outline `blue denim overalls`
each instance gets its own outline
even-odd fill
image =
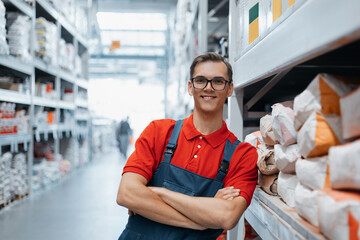
[[[210,197],[214,197],[218,190],[224,187],[223,180],[227,173],[230,161],[234,151],[240,142],[237,140],[232,144],[227,138],[224,153],[224,157],[221,163],[217,175],[215,179],[204,177],[174,165],[170,163],[171,159],[176,148],[178,137],[184,120],[179,120],[176,123],[165,152],[163,161],[159,165],[148,185],[149,186],[165,187],[170,190],[185,194],[192,196]],[[141,240],[184,240],[215,239],[224,231],[221,229],[207,229],[202,231],[165,225],[148,219],[137,214],[129,217],[128,224],[118,240],[128,239]]]

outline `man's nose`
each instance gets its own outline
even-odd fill
[[[206,86],[204,90],[205,91],[214,91],[213,87],[212,89],[211,81],[208,81]]]

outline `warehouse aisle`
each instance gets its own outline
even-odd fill
[[[122,169],[125,163],[116,149],[106,154],[100,159],[95,159],[92,163],[80,170],[68,179],[49,190],[32,196],[7,209],[0,214],[0,239],[13,240],[23,240],[27,239],[46,240],[65,240],[80,239],[78,240],[117,239],[124,227],[127,221],[127,210],[121,207],[116,204],[116,196],[118,185],[120,181]]]

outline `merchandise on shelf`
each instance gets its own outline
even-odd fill
[[[295,190],[295,206],[298,214],[302,217],[308,221],[313,225],[318,227],[319,226],[318,215],[318,190],[314,190],[310,189],[305,186],[304,186],[299,182],[296,187]]]
[[[360,87],[355,90],[347,95],[346,95],[340,99],[340,105],[342,121],[342,130],[343,138],[346,139],[357,137],[360,137],[360,107],[359,109],[360,103]]]
[[[278,195],[277,189],[278,175],[279,174],[267,175],[263,175],[260,171],[259,173],[259,184],[262,189],[267,193],[270,195],[274,195],[274,196]]]
[[[68,110],[64,110],[63,119],[61,119],[61,122],[65,124],[69,124],[69,125],[73,124],[74,120],[74,111]]]
[[[276,140],[281,143],[280,144],[284,146],[288,146],[297,142],[296,135],[297,137],[297,133],[294,127],[294,120],[293,101],[288,101],[281,103],[277,103],[272,106],[272,129],[274,133]]]
[[[11,175],[10,171],[12,155],[9,151],[0,156],[0,203],[11,199],[11,188],[10,175]]]
[[[27,181],[27,170],[26,155],[23,153],[18,153],[13,157],[11,165],[11,190],[12,194],[17,195],[24,195],[29,192],[29,187]]]
[[[44,17],[40,17],[36,19],[36,38],[37,38],[35,50],[37,56],[41,58],[46,62],[55,65],[57,65],[57,44],[58,40],[57,33],[57,27],[54,23],[47,21]]]
[[[76,9],[76,18],[75,25],[78,32],[80,32],[80,34],[86,37],[88,36],[88,21],[87,14],[85,9],[79,6],[77,6]]]
[[[82,61],[79,55],[76,55],[75,58],[75,69],[74,71],[76,75],[77,76],[81,77],[82,75]]]
[[[35,85],[35,95],[41,97],[45,98],[50,99],[56,100],[57,98],[57,94],[55,90],[53,88],[53,83],[49,82],[44,83],[38,82],[36,82]]]
[[[360,239],[360,230],[359,226],[360,220],[360,197],[359,193],[346,192],[327,189],[322,189],[319,193],[318,202],[319,212],[318,210],[319,217],[319,221],[320,231],[328,238],[332,240],[343,239],[345,240]]]
[[[318,74],[315,78],[302,93],[295,97],[294,103],[295,123],[295,128],[299,130],[312,113],[317,111],[325,115],[330,114],[334,114],[340,117],[340,98],[344,96],[352,90],[351,85],[347,84],[344,79],[338,76],[327,74]]]
[[[74,100],[74,94],[73,89],[69,88],[63,88],[62,93],[62,100],[68,102],[73,102]]]
[[[266,115],[260,119],[260,130],[263,141],[267,144],[273,146],[279,142],[276,140],[274,132],[272,128],[272,116],[269,114]]]
[[[60,55],[59,58],[59,66],[71,72],[74,70],[75,64],[75,52],[73,44],[69,43],[65,43],[67,42],[63,39],[60,39],[59,50]]]
[[[75,23],[75,0],[50,0],[50,1],[59,12],[62,13],[71,24]]]
[[[7,12],[7,18],[6,25],[8,30],[7,33],[7,38],[9,46],[10,54],[15,56],[27,62],[31,62],[32,58],[30,54],[30,41],[31,25],[31,21],[29,17],[17,12]]]
[[[3,134],[29,133],[30,131],[29,116],[27,115],[26,114],[25,110],[15,111],[16,105],[15,103],[11,103],[4,102],[0,103],[0,135]]]
[[[276,167],[274,157],[274,151],[272,146],[265,145],[263,144],[259,144],[257,148],[258,157],[257,166],[260,172],[265,175],[270,175],[277,174],[279,171],[280,170]]]
[[[37,126],[43,126],[48,124],[52,124],[57,122],[57,118],[56,113],[55,111],[44,111],[44,106],[43,108],[42,106],[35,109],[34,120],[34,125]]]
[[[24,80],[12,77],[5,76],[1,76],[3,77],[0,77],[0,88],[3,89],[17,92],[21,94],[30,95],[30,81],[28,77],[27,76]]]
[[[295,165],[297,160],[301,157],[299,152],[298,145],[296,144],[291,145],[287,146],[283,146],[277,143],[274,147],[274,157],[277,168],[281,171],[285,173],[291,174],[295,174]]]
[[[297,139],[300,153],[304,158],[309,158],[327,155],[330,147],[341,144],[342,140],[341,135],[341,118],[334,114],[325,116],[318,112],[313,112],[308,118],[298,133]]]
[[[278,183],[277,187],[278,193],[282,199],[287,205],[291,207],[295,207],[295,199],[294,194],[296,186],[298,182],[297,176],[292,174],[288,174],[281,172],[280,172],[278,176]]]
[[[304,159],[299,159],[296,163],[296,174],[298,179],[303,185],[308,187],[314,190],[317,190],[325,187],[329,187],[329,183],[328,168],[327,164],[328,162],[328,156],[321,157],[312,158]]]
[[[8,44],[6,40],[6,23],[5,12],[6,10],[4,5],[2,1],[0,0],[0,55],[8,55],[9,53],[9,48]]]
[[[343,145],[330,148],[329,153],[330,180],[330,184],[332,188],[337,189],[349,189],[360,190],[360,140]]]

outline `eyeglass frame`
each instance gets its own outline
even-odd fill
[[[222,79],[225,81],[224,88],[220,90],[214,88],[212,84],[212,81],[217,78],[216,77],[212,79],[210,79],[210,80],[206,78],[201,76],[196,76],[198,77],[193,77],[190,79],[194,88],[200,90],[204,90],[207,86],[210,81],[210,84],[211,88],[215,91],[224,91],[226,87],[226,84],[229,84],[233,81],[231,80]],[[199,88],[195,87],[194,83],[194,79],[198,78],[200,77],[207,81],[204,87],[203,88]]]

